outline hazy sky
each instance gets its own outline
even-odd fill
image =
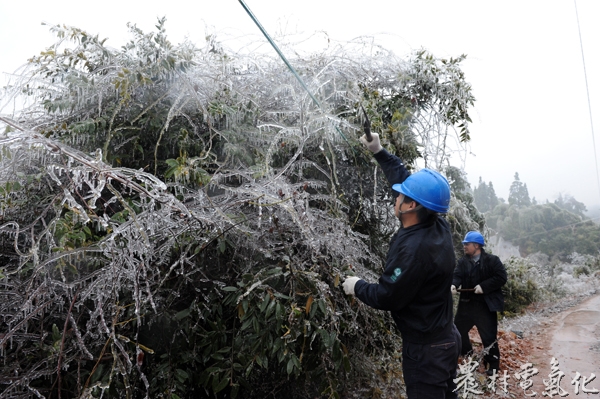
[[[600,203],[595,150],[600,155],[600,0],[507,0],[503,1],[461,0],[373,0],[355,3],[341,0],[244,0],[272,36],[279,32],[294,33],[325,32],[332,41],[344,41],[368,34],[400,56],[408,56],[414,49],[425,48],[438,57],[454,57],[467,53],[463,68],[477,100],[472,115],[470,154],[464,165],[472,186],[476,186],[480,177],[487,182],[493,182],[497,195],[506,199],[516,171],[538,202],[553,201],[559,193],[571,195],[591,208]],[[167,33],[172,42],[179,43],[185,36],[201,45],[208,30],[241,36],[254,35],[257,40],[265,40],[237,0],[157,1],[107,0],[86,5],[80,1],[63,0],[49,1],[32,0],[20,1],[0,0],[0,73],[9,73],[55,41],[47,26],[41,26],[42,22],[71,25],[108,39],[107,45],[117,48],[129,38],[126,22],[134,23],[148,33],[152,31],[158,17],[165,16]],[[596,138],[592,132],[576,12],[578,10],[593,121],[596,125]],[[457,158],[455,166],[464,166]]]

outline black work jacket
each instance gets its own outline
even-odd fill
[[[355,286],[355,294],[357,298],[373,308],[390,311],[404,341],[418,343],[433,343],[450,332],[453,324],[451,285],[453,271],[456,263],[449,225],[445,219],[434,216],[424,222],[397,231],[391,240],[384,271],[378,282],[373,284],[360,279]],[[392,185],[403,181],[409,176],[400,159],[383,150],[374,155]]]
[[[460,259],[455,269],[452,283],[455,287],[465,289],[473,288],[478,284],[482,289],[484,294],[476,294],[469,292],[460,292],[460,300],[485,300],[490,311],[504,311],[504,297],[501,289],[507,280],[507,274],[504,266],[498,257],[494,255],[486,253],[482,248],[478,267],[474,265],[470,257],[465,256]]]

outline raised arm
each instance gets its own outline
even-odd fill
[[[379,136],[377,133],[371,133],[372,139],[370,142],[366,140],[366,136],[362,136],[360,140],[374,155],[374,157],[381,167],[391,187],[392,185],[402,183],[410,174],[399,157],[391,154],[381,146]],[[392,190],[394,197],[398,195],[397,191]]]

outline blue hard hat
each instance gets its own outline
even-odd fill
[[[469,231],[465,236],[464,240],[462,242],[463,244],[470,243],[477,243],[483,246],[485,245],[484,241],[484,237],[477,231]]]
[[[426,208],[435,212],[442,213],[448,212],[450,200],[450,187],[446,179],[438,172],[425,168],[411,175],[402,183],[393,185],[392,189],[411,198]]]

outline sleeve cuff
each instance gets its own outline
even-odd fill
[[[390,155],[388,151],[384,148],[381,149],[381,150],[376,153],[373,154],[374,158],[379,162],[386,160],[389,156]]]
[[[360,292],[363,290],[361,288],[365,285],[363,284],[368,284],[363,280],[361,279],[357,281],[354,288],[355,294],[356,295]]]

